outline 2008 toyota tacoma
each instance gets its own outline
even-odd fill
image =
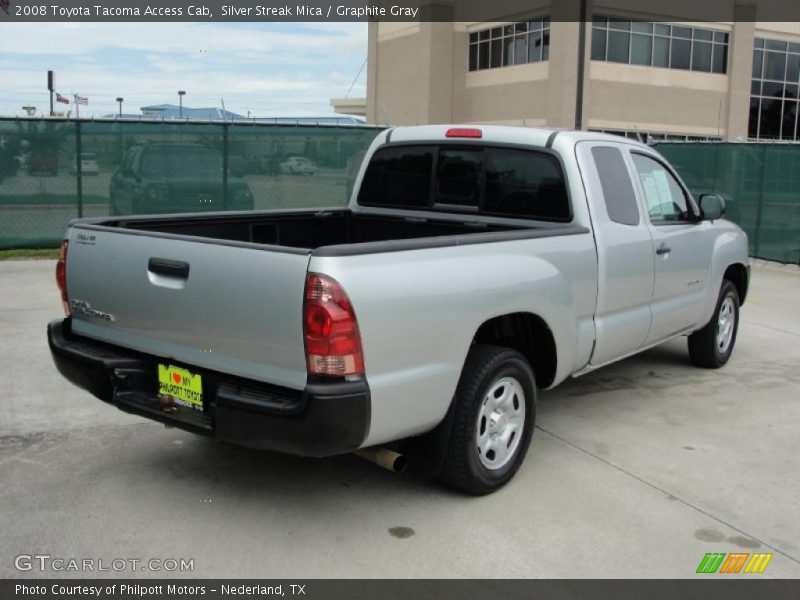
[[[695,199],[666,161],[649,146],[604,134],[493,126],[422,126],[382,130],[366,153],[347,209],[260,211],[83,219],[71,222],[56,271],[66,318],[49,324],[49,344],[57,367],[67,379],[123,410],[246,446],[309,456],[324,456],[356,451],[399,465],[399,460],[470,494],[490,493],[511,479],[525,457],[533,433],[537,392],[678,336],[687,336],[690,360],[701,367],[718,368],[729,360],[736,338],[739,310],[748,290],[749,270],[746,235],[723,217],[724,200],[712,194]]]

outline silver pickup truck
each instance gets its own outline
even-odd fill
[[[723,217],[724,200],[712,194],[695,200],[667,162],[652,148],[621,138],[592,133],[506,127],[423,126],[382,130],[366,153],[347,209],[258,211],[85,219],[71,222],[56,270],[66,318],[48,325],[49,344],[58,369],[69,380],[119,408],[172,425],[251,447],[309,456],[324,456],[356,451],[393,466],[440,477],[447,484],[473,494],[489,493],[509,481],[523,462],[533,433],[537,392],[679,336],[687,336],[691,362],[706,368],[721,368],[730,358],[749,281],[747,235]]]

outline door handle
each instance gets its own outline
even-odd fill
[[[148,269],[151,273],[173,277],[184,279],[188,278],[190,267],[188,262],[159,258],[149,258]]]
[[[659,255],[663,255],[667,254],[671,252],[671,248],[666,245],[666,244],[662,243],[656,250],[656,254]]]

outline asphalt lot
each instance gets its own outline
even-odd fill
[[[65,382],[51,365],[44,325],[61,314],[51,262],[0,262],[0,446],[0,576],[94,576],[90,573],[20,572],[13,567],[16,555],[39,553],[64,558],[194,559],[193,573],[122,571],[119,576],[265,577],[691,577],[706,552],[774,552],[764,577],[800,577],[800,470],[797,465],[800,436],[800,328],[800,273],[786,269],[756,268],[733,359],[722,371],[706,371],[690,366],[682,339],[563,385],[540,396],[538,426],[527,461],[512,483],[491,497],[467,498],[426,482],[392,474],[351,455],[318,461],[250,451],[201,438],[117,411]]]

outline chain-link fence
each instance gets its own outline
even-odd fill
[[[726,217],[740,225],[748,233],[751,256],[790,263],[800,263],[800,144],[722,143],[695,144],[679,143],[663,143],[655,146],[674,166],[696,197],[700,194],[716,192],[725,198],[727,206]]]
[[[380,128],[366,126],[278,125],[248,122],[244,123],[148,122],[144,121],[0,119],[0,248],[56,246],[62,238],[68,222],[73,218],[115,215],[307,207],[338,207],[346,205],[361,158]]]
[[[57,246],[71,218],[113,215],[305,207],[338,207],[346,204],[361,158],[379,129],[367,126],[289,125],[246,123],[147,122],[143,121],[0,119],[0,248]],[[659,143],[656,148],[670,160],[695,194],[714,192],[724,195],[728,206],[727,216],[748,231],[751,255],[783,262],[800,262],[800,144]]]

